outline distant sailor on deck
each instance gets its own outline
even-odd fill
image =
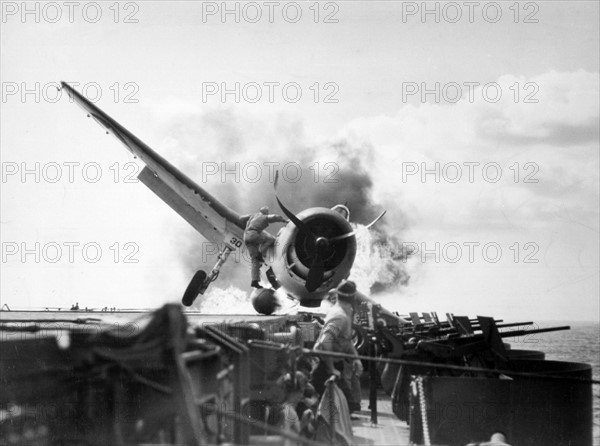
[[[251,258],[251,286],[255,288],[263,288],[260,284],[260,268],[263,261],[263,254],[275,241],[275,237],[265,231],[269,224],[277,222],[288,223],[287,219],[279,215],[269,213],[268,207],[262,206],[257,214],[247,215],[242,217],[242,221],[247,220],[246,227],[244,233],[244,241]]]

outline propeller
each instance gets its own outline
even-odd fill
[[[356,235],[357,231],[356,230],[342,235],[330,238],[329,241],[337,241]],[[369,229],[371,227],[376,223],[386,214],[387,210],[384,210],[378,217],[365,227],[365,229]]]
[[[312,262],[310,266],[305,285],[307,291],[312,292],[319,288],[323,282],[326,269],[325,266],[325,260],[329,251],[332,242],[336,242],[356,235],[356,231],[352,231],[348,233],[333,237],[328,238],[323,236],[316,236],[307,225],[303,222],[281,202],[277,195],[277,186],[280,172],[276,171],[274,183],[275,197],[278,204],[285,216],[298,228],[301,233],[305,233],[313,240],[315,247],[315,254]],[[385,210],[372,222],[366,226],[367,229],[371,227],[385,215]]]
[[[314,241],[315,249],[315,254],[312,262],[310,266],[305,285],[305,288],[310,292],[315,291],[323,282],[325,271],[325,258],[330,245],[329,240],[325,237],[321,236],[317,237],[306,224],[299,219],[281,202],[276,193],[275,198],[282,211],[289,220],[293,222],[300,232],[306,234]],[[276,192],[280,172],[277,171],[275,176],[274,187]]]

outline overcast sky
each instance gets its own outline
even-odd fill
[[[226,12],[221,2],[80,2],[76,4],[2,2],[1,39],[2,281],[0,299],[11,307],[67,307],[77,300],[81,306],[153,307],[180,298],[194,268],[211,266],[204,249],[196,250],[203,238],[134,178],[141,167],[116,139],[108,135],[53,86],[67,80],[127,128],[240,213],[249,213],[258,193],[272,206],[267,163],[293,164],[282,192],[291,206],[305,192],[293,182],[294,168],[326,191],[328,179],[339,179],[352,168],[367,172],[373,185],[367,190],[373,209],[389,209],[382,226],[405,247],[418,251],[402,266],[410,280],[377,298],[392,310],[488,315],[515,320],[597,320],[599,316],[599,2],[473,2],[430,3],[412,2],[276,2],[228,3]],[[365,249],[353,275],[364,288],[384,279],[373,249]],[[232,270],[249,266],[232,263],[213,287],[225,289]],[[243,168],[251,162],[262,166],[261,177]],[[223,163],[238,174],[223,175]]]

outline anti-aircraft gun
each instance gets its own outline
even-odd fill
[[[409,424],[409,437],[412,444],[467,444],[476,439],[490,438],[493,432],[504,432],[511,443],[520,444],[535,439],[531,445],[562,444],[556,439],[570,439],[579,444],[591,444],[592,418],[592,399],[591,384],[596,382],[592,377],[590,364],[548,360],[542,351],[513,349],[507,341],[516,339],[525,340],[536,334],[570,329],[566,326],[539,328],[531,321],[505,323],[501,320],[480,316],[473,318],[448,314],[442,322],[435,313],[410,313],[404,316],[391,312],[359,292],[355,302],[354,341],[369,380],[371,421],[377,424],[378,391],[382,388],[391,398],[392,409],[396,416]],[[330,356],[342,359],[347,354],[328,352]],[[538,429],[545,425],[543,432]]]
[[[466,376],[499,377],[498,370],[510,370],[515,360],[544,360],[544,352],[532,350],[516,350],[502,340],[508,338],[524,338],[536,334],[570,329],[569,325],[545,328],[527,328],[535,326],[533,321],[508,323],[489,317],[472,318],[447,314],[445,321],[440,321],[436,313],[410,313],[406,316],[391,312],[362,294],[358,296],[354,322],[355,344],[361,355],[401,360],[406,364],[380,362],[376,366],[379,383],[386,393],[391,396],[395,413],[402,420],[409,421],[409,388],[411,376],[419,375],[434,376]]]

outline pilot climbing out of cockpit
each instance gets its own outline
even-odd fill
[[[265,231],[269,224],[277,222],[288,223],[287,219],[279,215],[269,213],[268,207],[262,206],[258,213],[247,215],[242,217],[242,221],[247,221],[244,233],[244,241],[251,259],[251,286],[255,288],[263,288],[260,284],[260,268],[263,261],[263,253],[271,246],[275,243],[275,237]]]

